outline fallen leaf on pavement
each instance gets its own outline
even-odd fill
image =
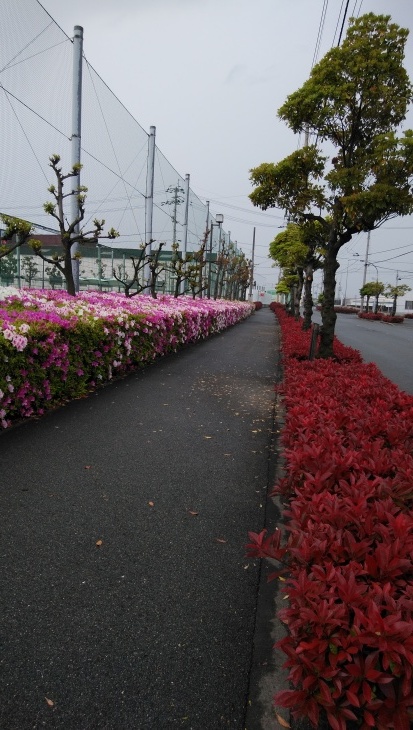
[[[212,436],[204,436],[205,439],[212,439]]]
[[[47,703],[51,708],[52,706],[53,708],[54,704],[53,700],[49,699],[50,698],[45,697],[45,699]]]
[[[219,543],[227,543],[227,540],[226,540],[222,538],[215,538],[215,540]]]
[[[92,467],[89,465],[84,466],[85,469],[89,469]]]
[[[199,514],[197,511],[192,510],[188,510],[188,513],[193,516],[195,516]]]
[[[103,541],[104,540],[101,539],[97,540],[95,544],[96,544],[97,548],[98,547],[102,546],[103,542]]]
[[[277,713],[275,713],[276,718],[278,722],[282,727],[287,728],[291,728],[290,724],[281,716]]]
[[[149,501],[148,504],[151,508],[152,507],[154,506],[154,502],[153,501]]]

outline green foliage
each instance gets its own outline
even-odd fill
[[[405,284],[402,284],[398,285],[394,285],[396,286],[388,285],[387,284],[386,291],[386,295],[393,298],[395,297],[399,297],[404,296],[404,294],[412,290],[410,289],[412,288]]]
[[[347,36],[340,47],[332,48],[313,69],[309,78],[300,89],[289,96],[279,111],[279,116],[295,132],[307,131],[317,137],[317,144],[325,142],[334,147],[334,156],[330,159],[320,153],[315,145],[305,147],[293,153],[277,164],[265,163],[251,170],[251,181],[256,186],[250,197],[254,205],[262,208],[281,207],[288,215],[301,220],[318,220],[325,232],[325,254],[324,273],[325,297],[322,309],[323,324],[320,341],[319,356],[332,357],[335,320],[334,303],[338,251],[358,232],[372,230],[391,218],[413,213],[413,132],[409,129],[399,136],[395,134],[404,119],[413,96],[413,88],[403,66],[404,52],[408,31],[390,22],[390,16],[369,14],[350,20]]]
[[[23,259],[22,266],[22,270],[24,273],[24,278],[28,283],[30,287],[33,280],[36,276],[39,271],[39,268],[33,256],[28,256]]]
[[[251,175],[250,179],[255,184],[256,188],[249,196],[255,206],[265,209],[272,207],[280,207],[292,215],[308,210],[315,206],[319,208],[326,207],[325,195],[323,186],[316,183],[323,177],[326,158],[320,154],[315,146],[310,146],[298,150],[277,164],[269,163],[264,163],[250,171]]]
[[[10,254],[0,259],[0,278],[5,279],[14,278],[17,272],[17,261],[14,255]]]
[[[365,296],[369,297],[377,297],[384,293],[386,287],[383,283],[378,281],[377,282],[367,282],[362,286],[360,290],[360,294],[363,298]]]

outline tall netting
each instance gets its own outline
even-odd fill
[[[30,221],[38,226],[56,228],[55,221],[44,212],[43,205],[50,197],[47,188],[55,182],[48,158],[53,154],[60,154],[63,172],[67,172],[71,166],[73,43],[37,0],[0,0],[2,38],[0,46],[0,116],[1,121],[0,154],[0,212]],[[82,73],[82,104],[81,183],[87,187],[85,225],[91,224],[94,218],[105,219],[107,227],[113,227],[121,233],[115,244],[121,248],[137,248],[145,239],[145,205],[148,149],[148,135],[108,87],[88,62],[85,43]],[[174,241],[184,243],[185,181],[156,147],[153,225],[153,238],[169,249]],[[205,234],[207,212],[206,205],[190,190],[188,210],[188,250],[196,249]],[[217,247],[218,227],[213,226],[213,249]]]

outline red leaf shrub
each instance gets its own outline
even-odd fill
[[[261,301],[257,301],[253,304],[255,305],[255,310],[260,310],[263,306],[262,302]]]
[[[358,312],[358,308],[353,306],[347,305],[337,305],[334,307],[334,311],[338,313],[351,314],[357,314]]]
[[[374,364],[362,364],[359,354],[334,341],[335,360],[303,360],[309,344],[309,334],[279,306],[271,305],[281,324],[284,371],[283,392],[287,416],[282,436],[285,460],[285,475],[273,489],[286,501],[287,537],[283,545],[279,529],[272,535],[250,533],[249,555],[278,560],[281,569],[273,577],[288,573],[284,588],[289,604],[278,614],[288,629],[288,635],[277,644],[286,655],[292,689],[277,694],[275,704],[290,708],[294,717],[307,717],[315,728],[324,716],[333,730],[345,730],[349,721],[356,721],[360,730],[409,730],[413,711],[413,455],[413,399],[384,377]]]
[[[359,312],[358,317],[363,319],[388,322],[393,323],[403,323],[404,319],[404,316],[396,315],[388,315],[384,313],[380,312],[375,313],[371,312]]]
[[[398,315],[389,315],[383,314],[382,319],[382,321],[386,322],[395,323],[403,323],[404,319],[404,316]]]
[[[362,311],[364,312],[358,312],[358,317],[364,319],[376,321],[380,321],[383,320],[384,314],[380,312],[375,313],[371,312],[366,312]]]

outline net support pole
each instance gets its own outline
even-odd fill
[[[187,254],[188,232],[188,224],[189,204],[190,182],[190,175],[187,173],[185,176],[185,207],[184,214],[183,237],[183,262],[185,262]],[[184,294],[185,293],[186,283],[185,278],[181,283],[181,293]]]
[[[80,165],[81,157],[81,118],[82,96],[82,68],[83,46],[83,28],[80,26],[74,26],[73,49],[73,76],[72,99],[72,134],[71,139],[72,167],[75,165]],[[78,243],[76,242],[71,246],[72,268],[75,290],[79,292],[79,260],[76,256],[78,249]],[[71,196],[71,222],[75,221],[79,216],[79,206],[78,195],[77,193]],[[78,174],[70,179],[73,181],[73,190],[77,191],[80,186],[80,168]],[[75,237],[79,234],[80,226],[79,221],[75,227],[72,235]]]
[[[148,142],[147,177],[146,186],[145,209],[145,228],[146,260],[144,268],[144,283],[148,288],[144,290],[144,293],[150,294],[150,272],[148,259],[152,254],[153,230],[153,214],[154,192],[154,178],[156,139],[156,127],[151,125]]]

